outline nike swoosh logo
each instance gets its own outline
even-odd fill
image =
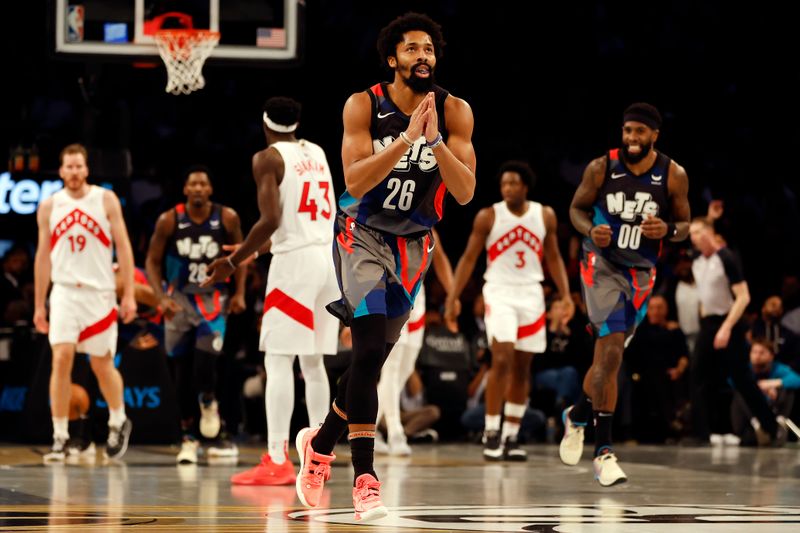
[[[381,113],[379,112],[377,116],[378,119],[382,119],[394,114],[396,112]]]
[[[617,179],[623,177],[627,175],[626,173],[616,174],[618,173],[612,173],[611,176],[612,179]]]
[[[436,245],[434,241],[427,249],[427,253],[431,253],[434,249]]]
[[[652,180],[655,181],[661,181],[663,175],[652,175]]]
[[[212,227],[216,227],[219,226],[219,221],[213,220],[215,221],[211,221],[210,224]]]
[[[192,224],[188,223],[179,223],[178,226],[179,229],[183,229],[187,228]]]

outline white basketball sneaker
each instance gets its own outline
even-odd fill
[[[586,424],[577,424],[572,422],[569,415],[574,406],[570,406],[563,411],[562,416],[564,427],[564,434],[560,443],[559,450],[560,458],[564,464],[572,466],[577,465],[582,455],[584,440],[584,432]]]
[[[199,441],[189,438],[185,438],[182,442],[180,451],[176,457],[176,462],[179,464],[198,464],[198,457]]]
[[[217,437],[221,428],[221,422],[218,409],[218,404],[216,400],[213,400],[209,402],[200,401],[200,406],[201,416],[199,424],[200,434],[207,439],[213,439]]]
[[[410,456],[412,452],[411,448],[408,443],[405,435],[400,435],[399,438],[396,437],[389,440],[388,443],[388,449],[389,455],[396,456]]]
[[[607,487],[627,481],[627,477],[618,464],[616,456],[613,452],[608,452],[594,458],[593,462],[595,477],[602,486]]]
[[[376,454],[387,455],[389,454],[389,447],[386,441],[380,432],[376,431],[374,446],[374,451]]]

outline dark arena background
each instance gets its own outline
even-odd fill
[[[9,160],[0,166],[0,531],[151,529],[161,531],[450,531],[667,532],[796,531],[800,522],[800,409],[794,395],[800,384],[800,207],[796,157],[800,145],[796,24],[784,6],[719,2],[359,2],[315,0],[19,0],[3,4],[0,145]],[[388,517],[363,525],[352,520],[350,448],[342,439],[320,508],[304,509],[292,486],[232,485],[229,477],[258,463],[266,448],[263,353],[257,348],[270,255],[248,265],[245,312],[230,317],[218,368],[217,399],[226,434],[240,454],[222,461],[203,452],[195,464],[175,464],[181,437],[176,393],[157,324],[143,316],[121,330],[115,362],[125,381],[125,407],[134,427],[130,447],[122,460],[103,460],[108,412],[85,355],[76,356],[72,377],[90,396],[87,433],[97,444],[97,457],[43,465],[52,437],[48,390],[52,354],[46,337],[33,329],[33,262],[37,240],[36,207],[61,187],[58,155],[65,145],[81,142],[89,151],[89,182],[113,189],[120,198],[137,266],[142,269],[158,215],[182,201],[185,171],[195,164],[210,168],[214,200],[238,211],[245,234],[259,217],[250,158],[265,147],[261,107],[270,96],[290,96],[303,104],[297,136],[318,143],[327,153],[337,198],[345,189],[341,158],[343,105],[350,95],[394,76],[380,62],[375,43],[381,28],[406,11],[424,12],[441,25],[447,45],[435,68],[436,82],[473,108],[477,187],[472,201],[462,207],[450,196],[436,230],[454,268],[463,254],[477,211],[501,200],[496,173],[510,159],[528,161],[538,177],[529,199],[552,206],[558,218],[558,237],[577,311],[566,330],[548,320],[548,351],[533,358],[528,406],[532,418],[520,438],[529,458],[523,463],[483,461],[480,427],[470,426],[467,413],[481,403],[479,385],[486,350],[481,293],[483,258],[462,294],[458,334],[441,325],[446,292],[434,276],[427,277],[426,336],[416,366],[417,397],[440,414],[430,428],[408,436],[412,455],[376,455]],[[718,381],[712,416],[720,429],[710,440],[693,438],[692,410],[695,331],[679,313],[690,263],[698,255],[689,240],[664,245],[652,294],[663,296],[667,307],[661,322],[649,315],[624,354],[614,426],[615,449],[629,482],[606,488],[595,482],[588,452],[576,467],[559,461],[563,408],[578,400],[579,383],[592,361],[592,341],[581,296],[580,236],[570,223],[569,206],[587,163],[621,144],[622,112],[633,102],[653,103],[664,117],[656,147],[686,168],[692,217],[710,214],[723,241],[739,256],[751,297],[742,318],[749,342],[765,336],[783,373],[781,384],[769,392],[781,396],[780,437],[764,443],[736,423],[738,394],[727,380]],[[194,28],[219,30],[220,43],[202,68],[205,86],[186,95],[166,93],[167,71],[152,39],[153,18],[172,11],[191,15]],[[307,424],[303,376],[297,364],[289,458],[298,466],[293,436]],[[325,354],[325,365],[332,390],[349,362],[350,350],[343,341],[338,354]],[[544,283],[548,306],[555,286],[549,276]]]

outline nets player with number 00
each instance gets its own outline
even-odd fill
[[[687,237],[689,228],[688,178],[683,167],[653,148],[661,128],[661,115],[653,105],[635,102],[623,112],[622,148],[612,150],[588,164],[570,207],[570,218],[577,231],[584,235],[581,279],[586,306],[595,337],[593,362],[583,381],[583,394],[579,403],[564,410],[565,433],[560,445],[560,457],[565,464],[576,465],[582,455],[584,427],[593,416],[595,429],[594,469],[596,478],[603,487],[626,481],[627,477],[617,463],[611,441],[612,418],[617,399],[617,375],[621,364],[624,347],[647,312],[647,305],[655,280],[655,267],[665,239],[680,241]]]

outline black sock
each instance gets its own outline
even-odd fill
[[[217,373],[216,369],[219,358],[218,354],[201,350],[196,350],[194,354],[193,363],[193,381],[195,390],[202,392],[202,402],[210,402],[214,400],[214,393],[217,383]]]
[[[595,458],[605,451],[610,451],[612,446],[612,442],[611,438],[613,418],[613,413],[608,412],[596,411],[594,413],[595,431]]]
[[[350,443],[352,458],[352,462],[354,470],[354,487],[355,481],[360,475],[369,474],[377,479],[373,464],[374,454],[374,431],[371,436],[361,436],[351,439]]]
[[[576,424],[587,424],[592,413],[592,403],[590,398],[584,393],[582,393],[580,398],[569,413],[569,417],[572,422]]]
[[[336,444],[348,428],[348,422],[340,416],[332,409],[328,414],[323,424],[314,438],[311,443],[313,450],[317,453],[325,455],[331,455]]]
[[[198,398],[200,403],[202,403],[204,407],[207,407],[213,402],[215,398],[213,394],[211,393],[201,393]]]

